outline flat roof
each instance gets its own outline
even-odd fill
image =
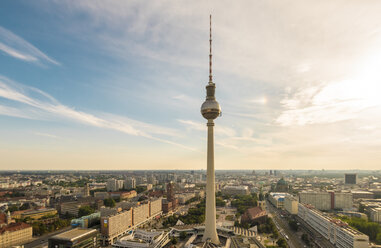
[[[95,229],[77,228],[70,230],[56,235],[51,238],[53,239],[57,239],[62,240],[73,241],[82,237],[86,235],[91,234],[98,231]]]

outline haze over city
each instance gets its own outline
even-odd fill
[[[209,13],[213,14],[213,80],[216,85],[216,96],[222,108],[222,117],[215,121],[215,170],[244,169],[254,170],[267,169],[328,169],[345,170],[356,169],[379,170],[381,158],[381,85],[381,47],[381,1],[298,1],[243,1],[238,4],[230,1],[153,1],[149,3],[142,1],[95,1],[1,1],[0,7],[0,170],[157,170],[206,169],[206,121],[200,114],[200,107],[205,98],[205,86],[208,80]]]

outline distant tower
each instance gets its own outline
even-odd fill
[[[173,201],[175,199],[174,184],[173,182],[169,182],[167,185],[167,200],[169,201]]]
[[[84,196],[86,197],[90,196],[90,190],[89,185],[87,182],[84,187]]]
[[[355,173],[346,173],[345,176],[345,184],[357,184],[357,174]]]
[[[221,111],[219,103],[215,100],[215,85],[212,80],[212,43],[211,20],[211,14],[210,17],[210,37],[209,72],[209,81],[206,87],[207,94],[205,102],[201,105],[201,113],[204,118],[208,120],[207,125],[208,129],[207,148],[207,173],[206,196],[206,209],[205,226],[205,230],[203,238],[203,242],[209,240],[213,243],[218,245],[220,242],[217,234],[216,225],[216,211],[215,188],[215,181],[214,158],[214,120],[220,115]]]

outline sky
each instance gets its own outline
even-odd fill
[[[121,170],[206,169],[206,120],[200,115],[200,107],[205,99],[205,87],[208,81],[209,13],[213,15],[213,80],[216,85],[216,97],[222,107],[222,116],[215,121],[215,169],[277,169],[281,170],[312,169],[381,169],[381,0],[341,0],[319,1],[306,0],[190,1],[120,1],[74,0],[70,1],[38,0],[33,1],[5,0],[0,2],[0,170]]]

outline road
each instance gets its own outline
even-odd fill
[[[272,215],[274,223],[275,223],[280,233],[286,240],[290,248],[303,248],[304,244],[299,238],[294,231],[291,230],[286,220],[281,217],[280,218],[280,213],[279,209],[275,208],[268,200],[266,204],[266,209],[268,213]]]
[[[24,245],[25,248],[42,247],[47,247],[48,245],[48,239],[53,236],[71,229],[71,226],[70,226],[63,228],[54,232],[46,234],[42,236],[37,238],[31,242]]]

